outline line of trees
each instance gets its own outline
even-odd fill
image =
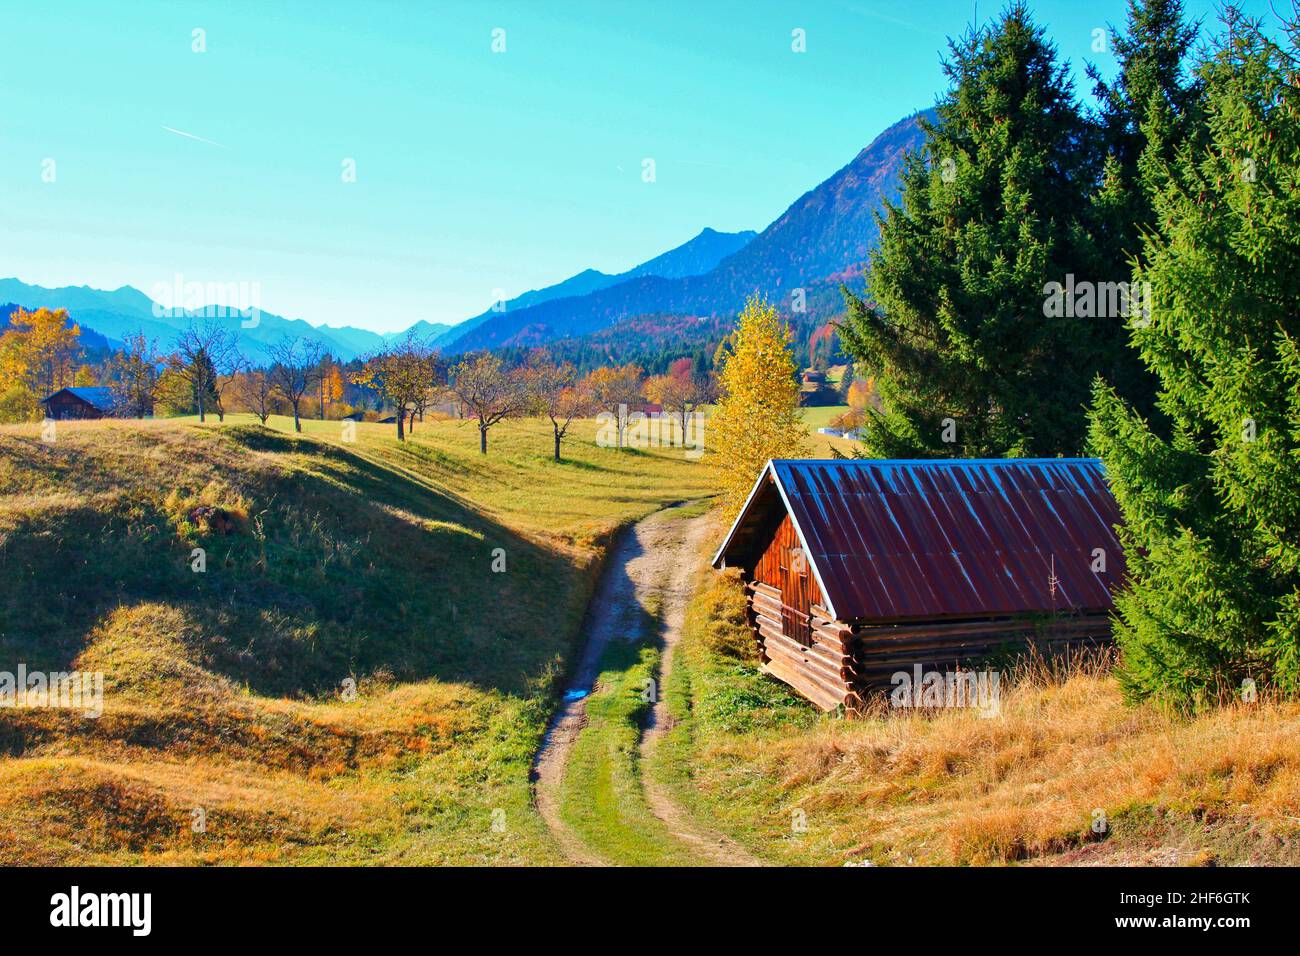
[[[638,410],[651,402],[679,419],[685,435],[690,414],[713,397],[713,378],[703,354],[675,358],[662,374],[647,377],[642,367],[634,363],[596,367],[583,376],[575,365],[543,349],[530,349],[511,364],[495,353],[474,353],[449,364],[427,340],[412,332],[346,367],[329,356],[315,339],[287,337],[266,347],[268,361],[258,366],[242,353],[237,333],[215,321],[195,321],[179,333],[170,351],[164,353],[145,333],[132,333],[96,367],[86,362],[78,328],[63,310],[18,311],[0,339],[0,420],[31,420],[38,417],[42,397],[72,384],[108,386],[113,394],[115,415],[141,418],[155,413],[217,415],[220,422],[231,409],[252,412],[264,426],[272,414],[289,414],[298,433],[311,405],[322,420],[328,407],[352,410],[345,393],[359,404],[371,395],[377,419],[380,409],[390,409],[401,442],[431,410],[475,420],[483,453],[487,452],[490,429],[506,419],[530,416],[546,417],[552,426],[553,456],[560,461],[563,441],[575,421],[607,410],[618,417],[618,446],[626,445],[627,409]]]
[[[115,349],[87,342],[66,310],[42,308],[31,312],[18,307],[8,319],[0,336],[0,423],[38,420],[44,397],[69,386],[106,387],[113,393],[113,414],[123,417],[197,414],[202,422],[215,413],[222,422],[228,410],[253,412],[264,424],[272,414],[292,414],[298,431],[307,412],[322,418],[352,414],[383,400],[375,391],[349,385],[348,376],[361,362],[344,364],[325,352],[315,340],[287,338],[266,348],[269,360],[259,365],[245,357],[236,333],[218,322],[197,319],[178,333],[169,351],[160,350],[157,341],[140,332],[128,333]]]
[[[1198,31],[1177,0],[1132,0],[1125,26],[1108,37],[1120,69],[1112,83],[1090,68],[1098,108],[1081,107],[1065,66],[1023,4],[1012,5],[994,24],[953,42],[946,69],[951,82],[922,152],[907,163],[900,202],[886,208],[864,298],[845,291],[847,313],[839,331],[843,346],[878,388],[880,407],[866,407],[862,428],[870,454],[893,457],[1099,454],[1122,510],[1130,580],[1117,602],[1122,682],[1131,695],[1195,707],[1245,687],[1300,692],[1300,227],[1300,26],[1287,19],[1273,32],[1229,7],[1205,51],[1191,53]]]

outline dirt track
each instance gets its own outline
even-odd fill
[[[664,652],[664,669],[671,668],[671,653],[680,636],[702,542],[709,529],[708,517],[682,517],[677,506],[652,514],[623,533],[615,543],[584,623],[584,649],[561,708],[553,719],[535,761],[535,793],[538,810],[571,860],[577,865],[604,865],[597,848],[588,847],[563,823],[559,810],[560,785],[572,747],[585,725],[586,695],[592,691],[603,650],[614,640],[634,640],[643,636],[649,618],[644,609],[656,609]],[[737,866],[761,865],[761,861],[727,838],[699,826],[665,789],[641,775],[646,806],[702,864]],[[667,708],[661,692],[651,711],[641,742],[642,757],[646,758],[669,727]],[[658,687],[666,685],[667,670],[659,675]]]

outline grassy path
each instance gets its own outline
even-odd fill
[[[687,846],[704,862],[722,866],[760,866],[764,863],[728,837],[702,826],[676,799],[656,761],[659,746],[672,729],[675,719],[668,701],[676,686],[674,667],[677,647],[682,637],[689,600],[698,572],[699,555],[711,526],[707,517],[693,517],[674,565],[671,586],[665,595],[660,614],[662,647],[655,699],[649,710],[640,743],[641,779],[644,798],[651,812],[667,829],[673,839]]]
[[[572,861],[581,864],[646,865],[746,865],[759,862],[724,839],[700,826],[642,771],[668,719],[659,690],[663,683],[660,666],[665,649],[670,650],[680,630],[705,523],[701,505],[672,507],[642,520],[624,534],[613,548],[586,623],[586,642],[582,658],[537,758],[537,807]]]

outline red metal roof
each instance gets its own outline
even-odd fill
[[[766,467],[713,563],[750,564],[767,517],[778,502],[789,512],[832,613],[840,620],[886,620],[997,615],[1062,610],[1109,610],[1112,591],[1123,582],[1126,564],[1114,528],[1122,521],[1099,461],[1094,459],[850,460],[774,460]],[[1105,571],[1094,571],[1098,548],[1104,555]]]

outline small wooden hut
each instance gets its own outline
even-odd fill
[[[944,670],[1034,643],[1044,650],[1070,643],[1109,640],[1113,590],[1122,582],[1126,567],[1115,529],[1122,519],[1096,459],[852,460],[772,460],[764,469],[712,562],[715,568],[739,567],[748,597],[748,618],[759,646],[764,671],[789,684],[821,708],[857,708],[874,689],[888,687],[896,672]]]
[[[59,420],[86,419],[99,419],[113,414],[116,404],[116,400],[111,388],[105,387],[68,387],[60,389],[42,400],[47,418]]]

